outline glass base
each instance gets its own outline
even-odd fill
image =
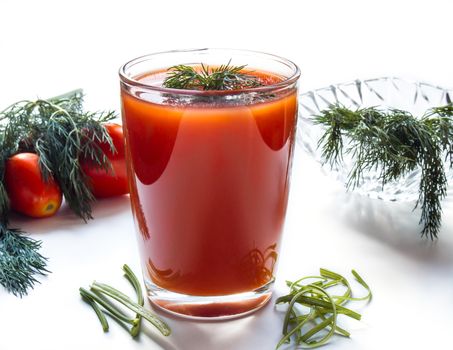
[[[274,283],[274,279],[259,288],[249,292],[219,296],[194,296],[171,292],[161,288],[145,278],[145,283],[148,297],[152,304],[158,308],[177,316],[193,319],[208,320],[222,320],[236,318],[252,313],[265,305],[270,300],[272,293],[272,287]]]

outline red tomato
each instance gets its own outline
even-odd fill
[[[108,123],[104,125],[110,136],[116,149],[115,153],[111,152],[110,147],[108,143],[97,143],[104,152],[112,164],[113,171],[107,171],[101,168],[89,161],[83,161],[81,162],[83,170],[90,180],[93,194],[98,198],[102,198],[123,195],[129,193],[125,156],[125,150],[123,130],[121,125],[113,123]]]
[[[11,209],[26,215],[33,217],[47,217],[53,215],[60,207],[62,200],[62,194],[60,188],[52,177],[46,183],[42,176],[39,165],[39,155],[32,153],[19,153],[8,159],[6,163],[4,179],[6,188],[10,201]]]

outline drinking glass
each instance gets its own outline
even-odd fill
[[[261,307],[270,299],[286,212],[297,117],[297,86],[300,72],[295,64],[278,56],[243,50],[221,49],[198,49],[156,53],[131,60],[120,68],[122,115],[125,135],[131,202],[147,294],[152,304],[173,313],[194,318],[231,318],[251,312]],[[224,90],[177,89],[164,87],[163,82],[173,65],[188,65],[197,70],[208,67],[215,69],[228,63],[230,67],[246,65],[243,70],[259,79],[264,85],[240,89]]]

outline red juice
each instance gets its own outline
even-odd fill
[[[270,95],[265,99],[238,104],[194,102],[188,104],[170,100],[159,103],[146,100],[146,96],[136,96],[122,89],[123,122],[129,156],[130,191],[132,208],[139,233],[139,246],[145,273],[154,284],[169,291],[188,295],[205,296],[226,295],[254,290],[273,280],[274,272],[286,210],[289,186],[289,175],[294,144],[297,107],[296,88],[281,94]],[[268,84],[276,83],[281,79],[266,72],[255,73],[258,78]],[[144,83],[160,73],[156,72],[134,78]]]

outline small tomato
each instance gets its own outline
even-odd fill
[[[47,217],[53,215],[60,208],[62,200],[62,194],[59,186],[53,178],[49,178],[48,181],[44,181],[39,165],[39,155],[32,153],[20,153],[13,156],[7,160],[6,164],[4,177],[6,189],[10,200],[11,209],[23,214],[33,217]]]
[[[83,170],[88,177],[91,185],[94,196],[98,198],[102,198],[123,195],[129,193],[125,156],[125,148],[123,130],[121,125],[113,123],[106,123],[104,126],[112,139],[116,152],[112,153],[108,143],[98,143],[99,146],[103,151],[109,160],[112,166],[110,171],[103,169],[89,161],[82,161],[81,164]]]

